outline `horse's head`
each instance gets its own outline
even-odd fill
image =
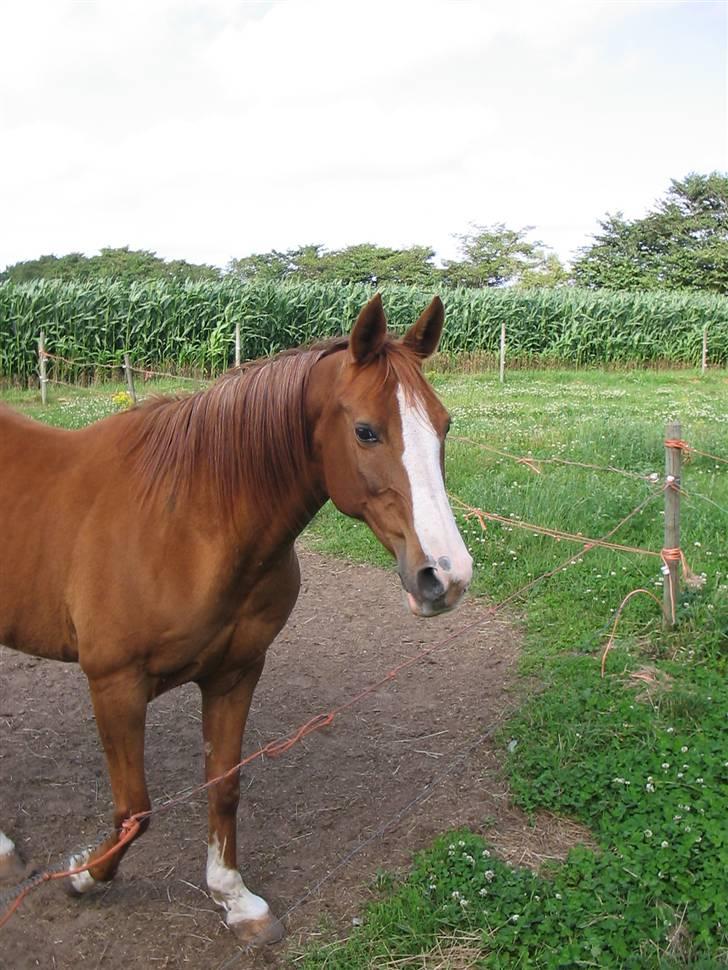
[[[448,413],[422,374],[422,361],[431,355],[438,345],[444,318],[443,304],[437,296],[401,341],[389,338],[381,300],[377,294],[362,310],[350,335],[348,352],[325,392],[315,436],[328,495],[342,512],[364,521],[397,560],[402,583],[413,614],[429,617],[455,607],[470,583],[473,563],[457,528],[443,485],[444,440],[450,423]]]

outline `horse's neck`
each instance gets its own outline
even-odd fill
[[[337,353],[324,357],[314,365],[308,379],[305,396],[306,423],[312,448],[301,468],[291,471],[290,480],[286,482],[279,502],[274,510],[267,509],[265,500],[259,506],[246,495],[240,495],[238,525],[238,535],[253,537],[256,545],[268,549],[282,548],[292,543],[328,500],[323,469],[320,463],[313,445],[316,435],[316,428],[324,406],[330,396],[341,365],[341,355]]]

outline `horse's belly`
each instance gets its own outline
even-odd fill
[[[4,630],[0,627],[0,644],[26,654],[44,659],[58,660],[65,662],[78,662],[78,652],[75,644],[48,639],[38,636],[32,631],[22,630],[18,632],[12,629]]]

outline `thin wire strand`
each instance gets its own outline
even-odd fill
[[[645,548],[610,542],[602,538],[596,539],[541,526],[493,513],[489,513],[472,506],[455,496],[449,493],[451,498],[465,514],[465,518],[474,517],[479,521],[483,530],[485,530],[484,520],[492,521],[505,525],[512,526],[557,539],[563,539],[588,546],[597,546],[615,551],[645,555],[659,558],[661,553]],[[662,489],[650,494],[645,503],[663,492]]]
[[[655,481],[655,476],[647,475],[618,468],[614,466],[606,466],[561,458],[555,456],[544,458],[529,456],[517,456],[483,443],[466,437],[451,435],[449,440],[468,444],[510,459],[520,464],[524,464],[537,474],[541,473],[539,464],[558,464],[608,472],[643,481]]]
[[[122,370],[125,366],[121,363],[107,364],[98,362],[90,363],[76,361],[45,351],[40,351],[38,355],[49,360],[63,363],[71,367],[82,369],[89,369],[102,368],[112,370]],[[211,379],[207,377],[198,378],[154,370],[147,368],[133,366],[129,369],[135,373],[177,380],[188,381],[199,383],[209,383]],[[46,379],[50,382],[56,382],[51,378]],[[70,384],[67,386],[76,386]]]
[[[360,841],[348,852],[322,877],[290,906],[281,917],[281,921],[285,921],[338,873],[352,862],[355,857],[372,843],[390,831],[394,830],[401,821],[440,784],[457,769],[461,767],[478,747],[491,738],[505,718],[505,711],[490,725],[486,731],[473,740],[438,774],[416,795],[397,812],[382,823],[368,836]],[[227,970],[247,954],[245,949],[220,964],[217,970]]]

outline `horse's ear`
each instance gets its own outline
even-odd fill
[[[435,296],[430,304],[421,315],[414,325],[409,329],[403,339],[403,343],[422,359],[428,358],[436,350],[440,340],[444,321],[444,306],[439,296]]]
[[[381,350],[385,340],[387,329],[387,324],[380,295],[376,294],[361,310],[355,323],[350,336],[349,344],[352,357],[358,363],[363,363],[372,358]]]

